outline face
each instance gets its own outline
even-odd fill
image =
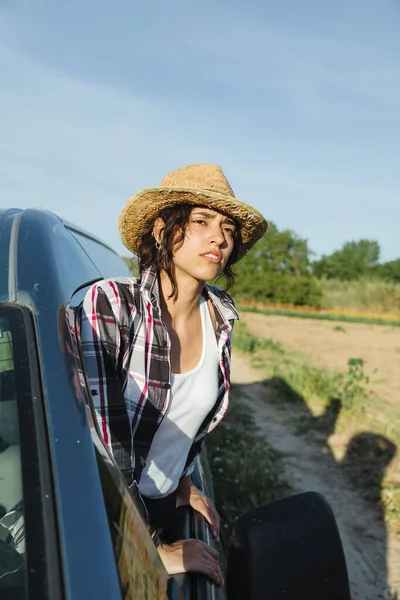
[[[222,273],[225,267],[234,247],[234,238],[236,226],[232,219],[214,210],[204,207],[195,207],[191,211],[183,243],[174,253],[175,274],[179,277],[179,273],[184,273],[201,282],[214,279]]]

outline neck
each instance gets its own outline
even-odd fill
[[[171,283],[166,273],[161,270],[159,279],[160,281],[160,297],[162,314],[165,320],[171,319],[173,322],[177,320],[185,319],[198,310],[200,299],[204,286],[204,282],[200,282],[195,280],[191,277],[181,274],[176,279],[178,293],[177,298],[171,297],[172,289]]]

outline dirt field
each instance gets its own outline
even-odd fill
[[[353,600],[398,600],[400,596],[400,535],[385,525],[382,508],[375,503],[368,502],[352,483],[352,479],[345,463],[335,460],[327,442],[318,432],[310,430],[306,436],[296,435],[295,429],[298,416],[292,404],[287,407],[284,402],[278,402],[272,391],[262,383],[262,371],[253,368],[248,357],[234,353],[232,365],[232,380],[235,394],[253,412],[258,429],[273,448],[281,454],[284,466],[283,476],[295,492],[314,490],[323,493],[334,510],[343,544],[348,568]],[[257,329],[255,333],[261,336],[261,327],[265,328],[265,335],[272,336],[286,344],[302,341],[311,348],[309,337],[303,328],[303,339],[300,335],[302,321],[274,317],[268,318],[255,315],[246,315],[246,319],[253,316],[259,318],[247,320]],[[325,341],[335,350],[335,336],[331,334],[328,323],[316,323],[317,327],[321,325],[320,351],[325,328]],[[392,339],[390,335],[382,332],[383,339]],[[362,334],[358,341],[368,339],[366,334]],[[369,344],[374,336],[369,332]]]
[[[365,362],[365,373],[371,376],[369,387],[372,394],[382,400],[390,401],[400,406],[400,328],[396,327],[335,322],[248,313],[241,313],[241,318],[247,325],[251,334],[261,337],[272,338],[281,342],[285,348],[299,352],[309,357],[313,365],[337,371],[346,371],[348,358],[362,358]],[[377,373],[372,375],[373,370],[377,368]]]

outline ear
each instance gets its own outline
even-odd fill
[[[157,217],[154,223],[153,230],[153,237],[155,238],[156,242],[160,243],[161,241],[162,235],[162,231],[165,225],[164,221],[161,217]]]

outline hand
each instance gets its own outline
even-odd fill
[[[220,518],[210,498],[203,494],[192,482],[189,476],[182,479],[178,488],[177,495],[177,501],[176,506],[190,505],[193,509],[202,514],[209,524],[212,535],[218,541],[220,541]]]
[[[157,548],[161,559],[169,575],[187,572],[193,572],[205,574],[210,578],[219,586],[223,586],[224,582],[221,570],[219,564],[219,555],[217,551],[199,540],[193,539],[178,541],[172,544],[162,544]]]

